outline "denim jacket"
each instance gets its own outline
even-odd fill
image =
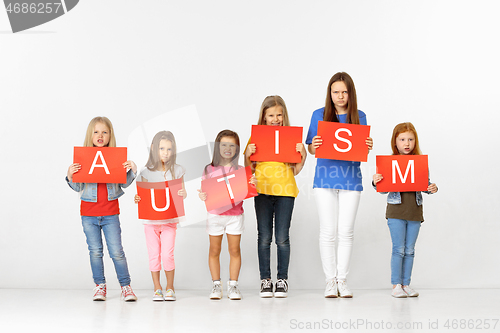
[[[91,202],[97,202],[97,183],[78,183],[70,182],[66,176],[66,181],[70,187],[75,191],[81,193],[80,197],[82,201]],[[117,199],[124,194],[122,188],[128,187],[133,181],[137,176],[130,169],[127,173],[127,182],[124,184],[111,183],[107,183],[108,201],[116,200]]]
[[[389,204],[401,204],[401,196],[400,192],[384,192],[380,192],[380,194],[386,194],[388,193],[387,202]],[[418,206],[421,206],[423,203],[423,199],[422,192],[420,191],[416,191],[416,201]],[[375,186],[372,180],[372,185],[375,190],[376,188],[376,184]],[[431,194],[431,192],[429,191],[423,191],[424,193]],[[430,185],[431,184],[430,179],[429,178],[428,184]]]

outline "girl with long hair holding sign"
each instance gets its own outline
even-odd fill
[[[295,199],[299,191],[294,178],[303,168],[307,155],[304,146],[301,142],[296,144],[296,151],[301,154],[301,162],[294,164],[268,161],[252,163],[250,157],[260,148],[249,142],[244,153],[245,157],[245,166],[252,165],[257,181],[257,191],[259,195],[254,198],[258,232],[258,254],[261,283],[260,296],[264,298],[271,297],[287,297],[288,291],[288,271],[290,255],[290,247],[289,232]],[[287,110],[284,100],[279,96],[268,96],[263,101],[260,110],[258,125],[277,126],[290,126]],[[278,264],[277,279],[274,290],[271,278],[270,259],[270,249],[274,226],[275,242],[277,246]]]
[[[313,186],[317,203],[320,225],[320,233],[319,240],[321,260],[326,279],[325,298],[352,298],[353,294],[347,285],[346,280],[349,269],[353,241],[354,225],[361,193],[363,189],[360,162],[318,158],[315,173]],[[332,76],[328,84],[325,107],[319,109],[313,112],[306,142],[309,152],[314,155],[323,142],[322,137],[317,135],[318,121],[323,121],[365,125],[367,124],[365,113],[357,109],[357,100],[355,87],[352,79],[346,72],[339,72]],[[367,149],[372,150],[373,143],[372,138],[366,138]]]
[[[143,220],[149,259],[149,266],[151,273],[154,286],[153,301],[176,301],[174,286],[175,265],[174,258],[174,250],[176,233],[178,218],[163,220]],[[186,171],[183,166],[176,164],[176,142],[173,134],[169,131],[160,131],[153,138],[149,153],[149,157],[144,169],[140,173],[138,181],[147,182],[161,182],[170,181],[176,179],[182,179]],[[167,281],[166,292],[164,296],[160,280],[161,265],[162,261]],[[178,190],[178,193],[174,194],[186,198],[187,194],[182,180],[182,189]],[[135,202],[138,203],[141,199],[139,195],[135,195]]]
[[[386,217],[391,236],[392,242],[391,270],[392,296],[397,298],[416,297],[420,294],[412,289],[409,285],[411,281],[411,276],[414,259],[414,250],[419,231],[421,224],[424,220],[423,215],[423,200],[421,192],[389,192],[387,202]],[[397,124],[393,131],[391,142],[391,146],[393,155],[421,155],[417,133],[415,128],[411,122]],[[438,190],[437,186],[429,181],[429,185],[425,193],[430,194],[436,193]],[[383,178],[383,174],[374,174],[372,184],[374,188]]]
[[[221,246],[224,232],[227,236],[228,249],[230,257],[229,272],[230,275],[227,284],[227,295],[230,300],[238,300],[242,298],[238,286],[238,279],[241,266],[241,261],[240,242],[244,227],[243,201],[235,203],[231,208],[223,207],[219,209],[215,209],[208,212],[206,230],[209,235],[210,246],[209,249],[209,267],[212,278],[212,290],[210,294],[210,299],[222,299],[222,288],[220,276],[220,258]],[[240,141],[237,133],[230,130],[222,130],[215,139],[213,157],[212,162],[205,167],[202,176],[203,180],[217,177],[221,177],[242,167],[238,163],[240,148]],[[199,190],[199,197],[202,201],[206,201],[207,197],[207,193]],[[251,183],[256,183],[253,179]]]
[[[133,301],[138,300],[130,286],[130,277],[126,258],[122,246],[119,216],[119,204],[117,199],[124,194],[122,188],[128,187],[136,177],[137,167],[133,161],[125,161],[122,166],[128,170],[125,184],[85,183],[73,183],[73,175],[81,170],[81,165],[77,163],[71,164],[68,169],[66,180],[70,187],[81,194],[81,212],[82,224],[88,246],[92,273],[95,285],[93,299],[95,301],[105,301],[107,293],[104,273],[102,233],[104,234],[110,257],[112,258],[117,276],[122,290],[122,296],[125,301]],[[109,119],[105,117],[94,117],[88,126],[83,147],[116,147],[116,142],[113,127]]]

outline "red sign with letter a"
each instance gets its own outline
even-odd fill
[[[73,182],[78,183],[126,183],[127,175],[123,163],[127,161],[127,148],[123,147],[74,147],[74,163],[78,163],[81,165],[81,169],[73,175]]]
[[[377,192],[403,192],[426,191],[428,187],[428,155],[390,155],[388,156],[376,156],[377,173],[382,175],[383,179],[376,185],[377,189]]]
[[[141,199],[138,204],[138,213],[139,219],[154,220],[164,220],[185,216],[183,197],[178,195],[178,191],[182,189],[182,179],[177,179],[166,182],[136,182],[137,188],[137,193]]]
[[[231,209],[234,204],[251,197],[257,196],[258,194],[254,185],[248,183],[252,175],[251,167],[249,166],[227,174],[203,180],[201,185],[202,191],[207,193],[207,198],[205,201],[207,211],[224,208]]]
[[[252,125],[251,142],[256,145],[256,152],[250,156],[250,161],[271,161],[289,163],[299,163],[301,160],[301,154],[296,151],[296,144],[302,142],[302,127],[280,126],[256,125]]]
[[[316,158],[334,159],[339,160],[367,162],[368,148],[366,144],[366,140],[369,136],[370,130],[370,126],[365,125],[347,124],[336,122],[319,121],[317,135],[320,136],[323,141],[322,145],[317,148],[315,154]]]

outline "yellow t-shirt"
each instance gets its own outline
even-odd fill
[[[280,162],[256,162],[255,175],[257,182],[256,188],[258,193],[262,194],[280,196],[284,196],[297,197],[299,192],[291,166],[288,164]],[[250,143],[250,139],[247,145]],[[246,152],[246,147],[244,153]]]

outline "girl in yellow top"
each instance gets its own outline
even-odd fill
[[[249,158],[259,148],[249,142],[244,153],[245,157],[245,166],[251,165],[257,180],[256,188],[259,195],[254,199],[258,229],[258,253],[261,284],[260,297],[287,297],[288,289],[288,271],[290,252],[289,231],[295,198],[299,193],[294,177],[302,170],[307,156],[303,143],[296,143],[296,151],[301,153],[301,163],[291,164],[279,162],[260,162],[252,163]],[[279,96],[269,96],[264,99],[260,111],[258,125],[279,126],[290,126],[287,110],[284,100]],[[277,246],[278,264],[277,280],[274,291],[271,279],[270,260],[270,247],[273,231],[273,218],[274,222],[275,241]]]

